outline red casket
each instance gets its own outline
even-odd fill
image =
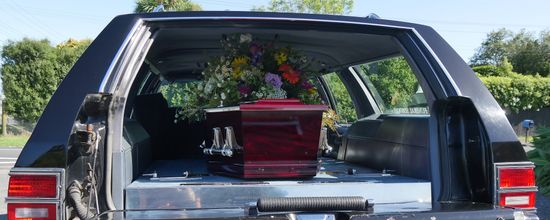
[[[244,104],[234,107],[225,107],[206,110],[207,138],[203,145],[204,151],[208,158],[208,167],[209,171],[216,174],[233,176],[243,178],[270,178],[311,177],[316,175],[318,168],[318,151],[321,126],[322,114],[328,107],[324,105],[306,105],[295,99],[281,99],[279,100],[261,100],[254,103]]]

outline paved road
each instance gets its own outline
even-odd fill
[[[7,194],[8,176],[8,172],[13,166],[19,154],[20,154],[21,148],[0,147],[0,220],[6,219],[6,205],[4,200]]]

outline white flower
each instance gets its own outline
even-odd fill
[[[225,92],[224,94],[223,91],[220,95],[220,98],[223,100],[227,99],[226,98]]]
[[[240,43],[247,43],[252,41],[252,38],[251,34],[241,34],[240,37]]]

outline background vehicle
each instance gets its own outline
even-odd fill
[[[229,12],[189,12],[125,15],[115,18],[94,41],[61,84],[49,103],[11,173],[8,201],[8,218],[91,218],[97,215],[102,218],[268,218],[272,216],[284,218],[390,218],[454,218],[461,216],[472,219],[510,219],[523,217],[536,219],[534,203],[535,186],[533,168],[498,104],[468,66],[433,29],[422,25],[393,21],[351,17],[292,14]],[[339,124],[338,133],[331,134],[330,144],[338,149],[323,159],[324,172],[312,179],[259,180],[249,181],[212,175],[205,172],[198,145],[204,140],[201,123],[172,122],[178,100],[165,91],[171,86],[197,80],[206,61],[220,52],[219,40],[223,34],[249,33],[267,40],[277,35],[280,43],[291,45],[318,59],[318,69],[332,72],[318,78],[318,90],[323,99],[341,114],[349,115],[349,122]],[[276,212],[258,212],[256,201],[266,197],[337,197],[358,195],[370,200],[373,209],[340,211],[319,208],[315,213],[294,212],[290,209]],[[376,81],[387,62],[406,67],[401,77],[415,81],[407,102],[399,102],[395,94],[388,95]],[[342,107],[348,100],[352,106],[351,111]],[[337,90],[334,83],[341,83],[345,91]]]

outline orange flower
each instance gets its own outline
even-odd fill
[[[278,70],[282,72],[283,72],[282,77],[288,81],[289,83],[294,84],[298,83],[300,76],[299,71],[294,70],[293,67],[288,64],[284,64],[280,66],[279,66]]]
[[[291,66],[288,64],[282,64],[284,65],[280,65],[278,69],[278,71],[285,72],[286,72],[293,69],[292,66]]]

